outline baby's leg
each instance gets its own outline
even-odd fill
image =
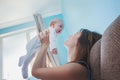
[[[29,52],[31,53],[27,53],[30,55],[26,55],[26,57],[24,61],[24,63],[22,69],[22,74],[24,79],[26,79],[28,76],[28,67],[30,63],[35,56],[37,51],[39,48],[40,47],[33,49]]]
[[[18,66],[21,67],[23,65],[26,55],[22,56],[19,58]]]
[[[28,66],[30,62],[33,58],[34,57],[37,50],[40,46],[40,41],[39,41],[37,36],[36,36],[33,38],[28,42],[26,47],[27,53],[25,58],[23,67],[26,66]]]
[[[31,54],[29,54],[31,50],[32,49],[33,49],[35,45],[36,47],[36,42],[39,42],[37,36],[36,36],[30,40],[27,44],[26,46],[27,54],[23,56],[22,55],[19,59],[18,65],[19,67],[22,66],[26,57],[27,56]]]
[[[36,37],[32,39],[28,44],[26,50],[27,48],[27,53],[25,58],[23,67],[28,66],[31,61],[35,55],[37,50],[40,48],[41,44],[38,38],[39,37]]]
[[[34,54],[27,56],[26,57],[26,58],[23,65],[22,70],[22,74],[24,79],[26,79],[28,76],[28,68],[29,64],[34,57],[35,56],[35,52]]]
[[[36,52],[39,48],[41,44],[37,36],[35,37],[28,43],[26,48],[27,50],[27,52],[24,62],[22,69],[22,72],[23,78],[27,78],[28,76],[28,68],[29,64],[34,57],[36,53]]]

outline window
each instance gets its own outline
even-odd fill
[[[20,56],[25,54],[26,53],[25,46],[27,42],[26,37],[26,33],[21,33],[19,34],[14,35],[7,37],[3,38],[3,79],[12,80],[17,80],[15,79],[20,80],[22,80],[23,79],[21,75],[21,69],[22,68],[18,67],[18,60]]]
[[[16,33],[15,33],[12,35],[5,37],[1,40],[4,40],[2,41],[3,43],[2,42],[3,46],[3,79],[12,80],[17,80],[15,79],[19,80],[23,80],[21,73],[21,67],[18,67],[18,65],[19,57],[26,54],[26,45],[28,40],[32,38],[36,35],[36,33],[35,29],[32,30],[24,32]],[[29,75],[31,75],[30,72],[31,74],[30,69],[31,71],[31,65],[29,68]]]

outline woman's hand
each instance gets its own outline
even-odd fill
[[[50,42],[49,39],[49,31],[44,31],[46,32],[40,32],[40,34],[38,35],[40,39],[42,45],[45,45],[43,46],[48,47]]]
[[[39,74],[38,73],[41,68],[45,68],[46,66],[46,56],[48,47],[50,42],[49,41],[49,31],[43,31],[45,32],[40,32],[40,34],[38,36],[42,45],[41,46],[37,52],[37,55],[32,68],[32,75],[38,76]]]

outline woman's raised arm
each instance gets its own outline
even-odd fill
[[[32,72],[34,75],[34,71],[35,73],[37,69],[45,67],[44,68],[46,67],[46,57],[47,51],[49,44],[49,33],[48,32],[44,33],[43,34],[42,32],[38,35],[41,41],[41,46],[39,50],[37,51],[37,55],[32,68]]]
[[[63,66],[48,68],[42,66],[44,65],[42,65],[44,60],[46,56],[49,43],[49,39],[47,38],[49,38],[49,34],[47,33],[44,34],[44,32],[41,36],[40,34],[40,38],[42,41],[42,45],[37,54],[37,56],[33,65],[32,71],[32,75],[35,77],[39,79],[46,80],[78,80],[80,79],[80,75],[84,75],[85,71],[84,67],[79,64],[74,63],[70,63]]]

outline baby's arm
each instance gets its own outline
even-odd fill
[[[57,54],[57,51],[56,40],[57,37],[55,31],[52,31],[51,29],[49,38],[50,42],[50,50],[53,54]]]

